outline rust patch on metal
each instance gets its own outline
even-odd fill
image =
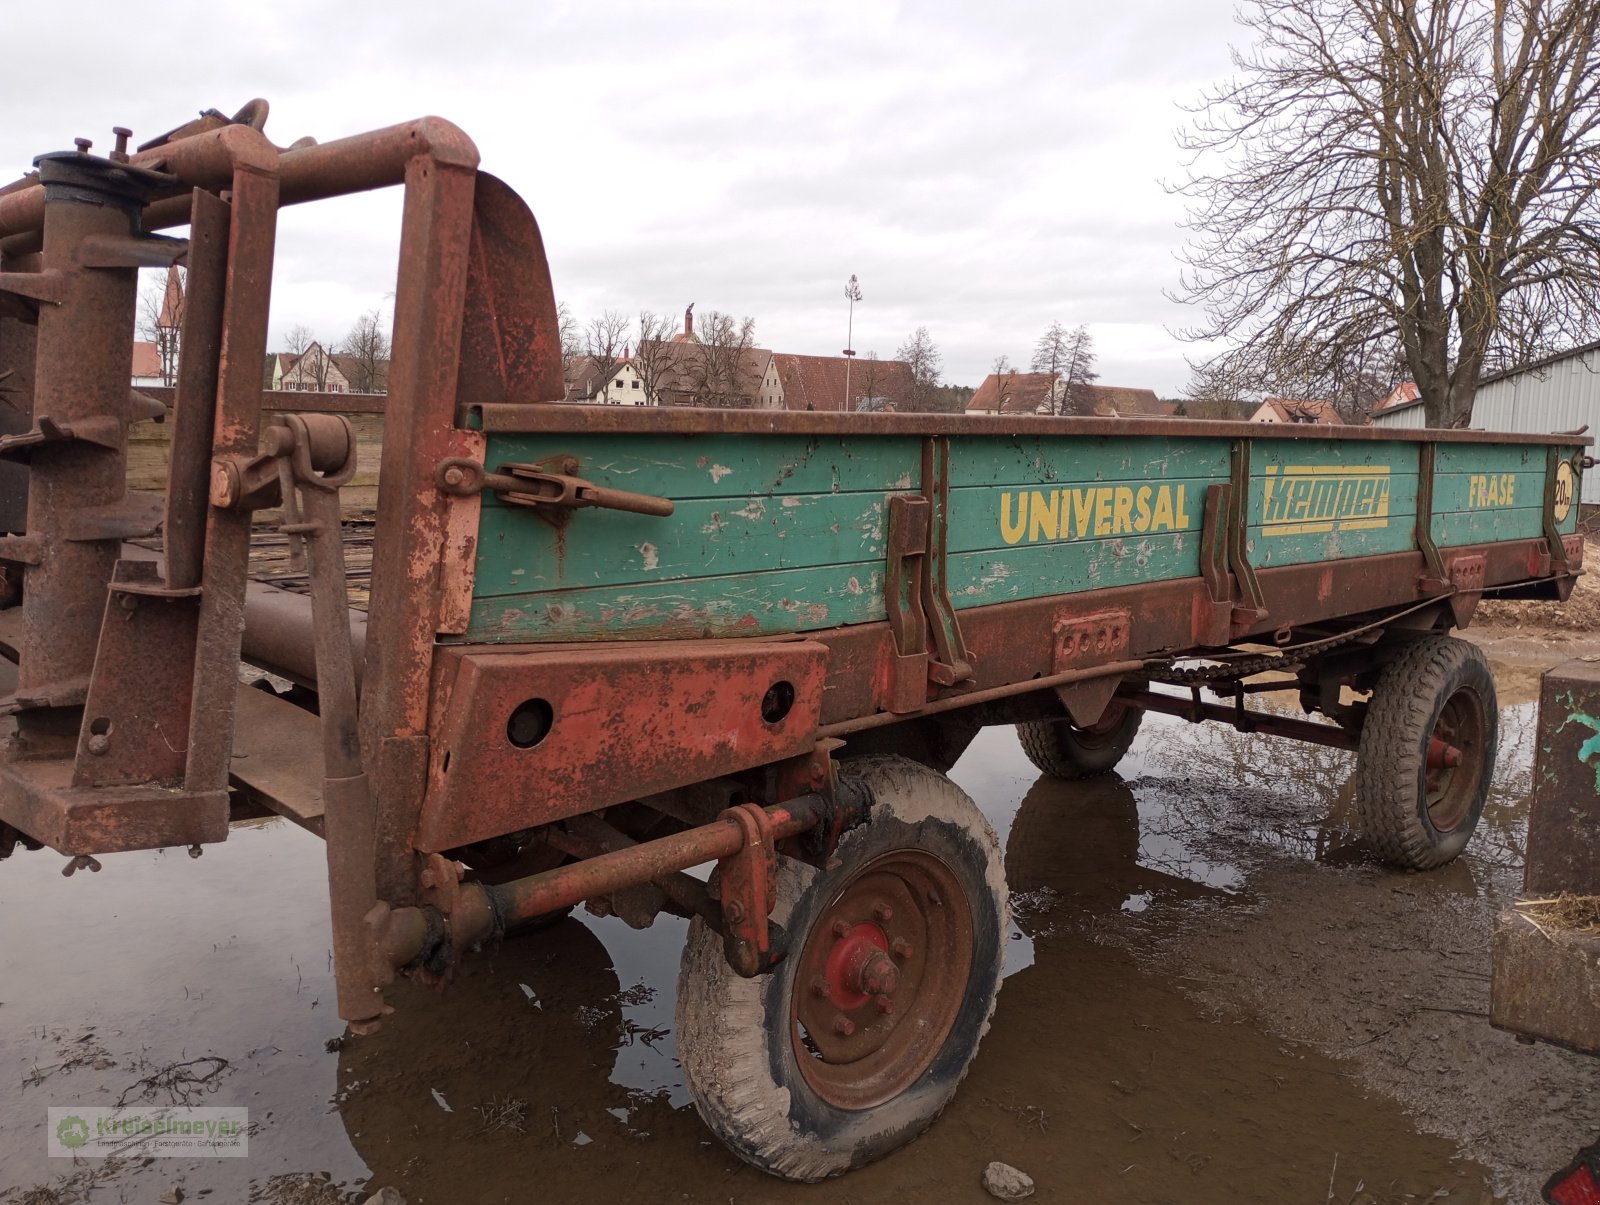
[[[427,794],[416,844],[422,850],[442,850],[808,752],[815,743],[828,650],[816,642],[695,641],[488,652],[457,648],[442,652],[441,662],[454,665],[454,684],[436,716]]]

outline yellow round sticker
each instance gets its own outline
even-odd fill
[[[1564,521],[1570,512],[1573,500],[1573,485],[1574,473],[1570,461],[1562,460],[1557,464],[1554,503],[1554,518],[1557,523]]]

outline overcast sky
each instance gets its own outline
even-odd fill
[[[1187,319],[1161,292],[1176,282],[1182,203],[1160,187],[1182,173],[1173,135],[1184,104],[1228,71],[1227,44],[1239,37],[1230,0],[1129,0],[1121,4],[851,0],[847,2],[487,3],[477,0],[237,4],[10,3],[0,157],[7,174],[83,135],[105,150],[111,125],[132,126],[137,143],[211,106],[230,113],[256,94],[273,104],[267,134],[282,146],[306,134],[326,140],[431,113],[452,119],[476,140],[484,166],[519,190],[540,220],[558,296],[578,314],[719,309],[756,319],[757,343],[776,350],[835,355],[845,345],[847,276],[861,278],[853,346],[888,358],[914,327],[925,324],[944,353],[946,381],[976,385],[1002,352],[1022,366],[1050,320],[1091,326],[1103,383],[1178,392],[1188,378],[1184,346],[1167,332]],[[272,338],[302,321],[333,340],[393,290],[399,195],[393,192],[288,210],[281,221]]]

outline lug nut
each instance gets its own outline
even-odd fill
[[[891,952],[897,959],[909,959],[913,953],[913,946],[903,938],[895,938],[891,945]]]
[[[882,923],[887,923],[892,920],[894,914],[892,909],[887,903],[880,903],[874,906],[873,913],[876,919]]]
[[[876,997],[875,1002],[876,1006],[880,1013],[887,1015],[893,1013],[894,1009],[893,1000],[887,995],[880,994]]]
[[[831,926],[831,931],[833,935],[839,938],[843,938],[849,935],[852,927],[849,922],[842,919],[836,919]]]
[[[825,977],[818,975],[812,981],[810,987],[812,994],[818,997],[826,997],[829,993],[829,983]]]
[[[115,147],[110,156],[114,162],[128,162],[127,150],[128,142],[132,134],[131,129],[121,126],[112,128],[115,139]]]
[[[79,137],[74,139],[74,144],[79,154],[87,154],[93,145],[92,141],[86,138]]]
[[[850,1019],[843,1014],[836,1014],[833,1023],[834,1032],[841,1037],[849,1037],[853,1035],[856,1027]]]

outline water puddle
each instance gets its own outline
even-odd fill
[[[667,916],[640,932],[613,918],[573,918],[470,959],[443,994],[402,982],[391,993],[397,1012],[373,1038],[345,1041],[333,1005],[321,843],[291,826],[271,821],[243,826],[196,861],[179,851],[106,856],[104,872],[62,883],[54,854],[19,855],[0,867],[0,1203],[146,1200],[181,1183],[189,1200],[335,1205],[363,1186],[397,1185],[410,1201],[775,1199],[805,1194],[743,1168],[709,1137],[690,1104],[674,1054],[675,983],[686,923]],[[1365,1097],[1336,1064],[1201,1009],[1106,938],[1131,923],[1181,932],[1188,909],[1250,901],[1252,868],[1264,857],[1360,858],[1350,830],[1347,754],[1150,716],[1120,774],[1068,785],[1037,775],[1008,728],[984,731],[951,775],[980,803],[1004,845],[1015,909],[1006,991],[978,1065],[934,1137],[848,1181],[853,1200],[982,1199],[976,1178],[991,1157],[1024,1165],[1052,1195],[1092,1201],[1324,1199],[1331,1165],[1348,1201],[1362,1178],[1426,1197],[1444,1187],[1454,1200],[1483,1200],[1481,1175],[1447,1143],[1418,1135],[1395,1107]],[[248,1106],[253,1126],[248,1159],[80,1166],[44,1157],[46,1106],[109,1103],[131,1092],[165,1100]],[[1504,713],[1501,763],[1483,833],[1448,891],[1483,891],[1484,867],[1519,863],[1534,709],[1526,703]],[[22,1195],[42,1183],[56,1186],[56,1197]]]

